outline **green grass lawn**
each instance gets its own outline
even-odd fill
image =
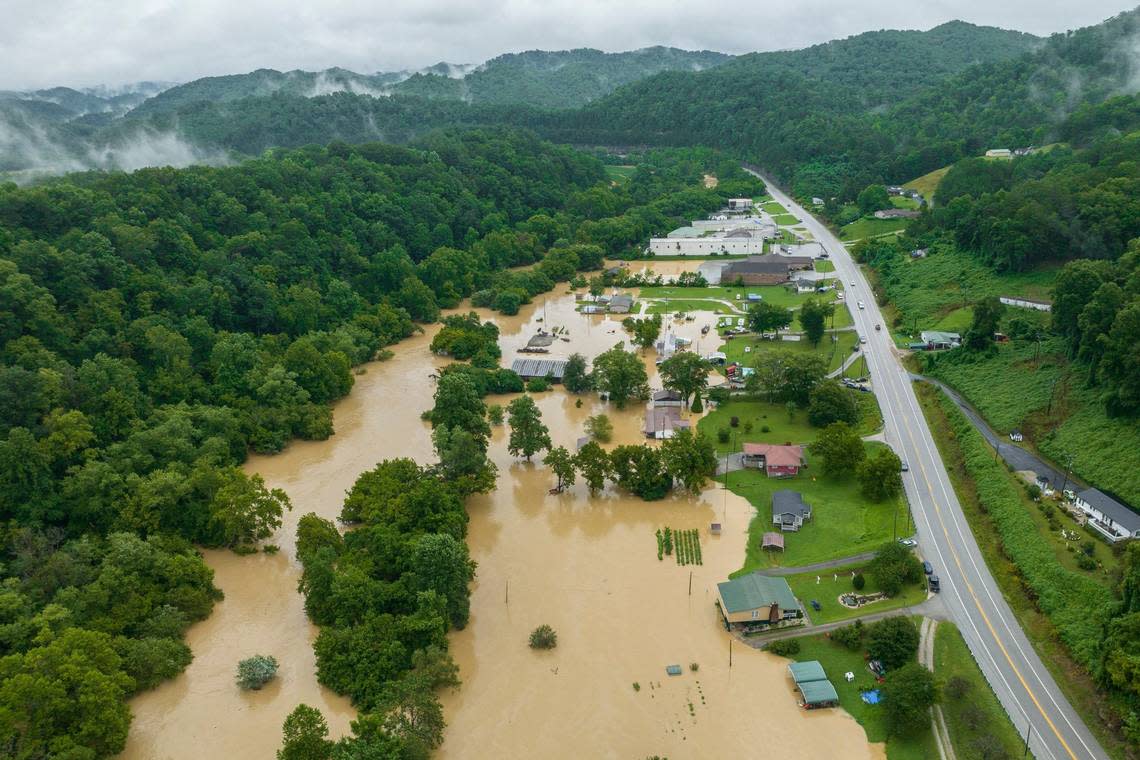
[[[761,209],[765,212],[772,215],[787,214],[787,210],[778,202],[774,200],[769,200],[760,204]]]
[[[785,577],[793,592],[815,625],[850,619],[859,616],[919,604],[927,598],[925,583],[909,584],[898,595],[858,608],[850,608],[840,604],[837,597],[848,592],[871,594],[880,590],[874,580],[866,571],[865,565],[856,564],[825,571],[804,573]],[[865,585],[862,591],[854,592],[852,584],[852,572],[863,572]],[[818,601],[821,607],[819,611],[814,610],[809,603],[813,600]]]
[[[744,565],[734,576],[771,566],[792,567],[840,558],[874,550],[892,539],[892,529],[897,512],[897,535],[910,535],[908,509],[902,496],[879,503],[871,502],[862,496],[854,477],[830,479],[809,465],[797,477],[784,479],[769,478],[762,472],[751,469],[729,473],[728,480],[730,490],[748,499],[758,511],[749,527],[749,538]],[[813,508],[813,519],[799,532],[785,534],[785,552],[774,556],[760,549],[762,534],[771,529],[771,494],[782,489],[797,490]],[[870,442],[865,444],[870,455],[882,444]],[[811,466],[813,458],[809,453],[806,458]]]
[[[819,661],[838,694],[841,707],[853,716],[864,729],[869,742],[886,742],[887,760],[928,760],[939,757],[932,732],[928,729],[911,738],[888,737],[882,705],[868,705],[861,700],[861,692],[877,687],[873,674],[867,668],[863,652],[849,650],[822,635],[799,637],[801,650],[792,659],[801,662],[814,660]],[[849,683],[843,678],[846,672],[855,673],[855,680]],[[786,682],[790,691],[795,689],[789,676]]]
[[[801,220],[793,214],[787,213],[773,214],[773,221],[778,225],[784,227],[788,227],[800,224]]]
[[[852,241],[902,231],[910,221],[906,219],[876,219],[872,217],[865,217],[842,227],[839,234],[841,241]]]
[[[880,431],[883,426],[883,417],[876,396],[872,393],[867,393],[855,390],[848,390],[856,397],[860,412],[860,419],[857,430],[861,436],[870,435]]]
[[[814,440],[819,431],[808,423],[806,412],[798,411],[790,420],[785,404],[754,400],[733,400],[705,415],[698,423],[698,430],[706,434],[716,444],[718,453],[736,451],[744,443],[807,443]],[[719,443],[716,433],[720,428],[729,428],[732,435],[728,443]],[[730,421],[733,416],[739,417],[739,427],[731,428]],[[770,428],[765,433],[764,427]]]
[[[771,285],[739,286],[727,285],[723,286],[695,287],[653,286],[640,288],[638,297],[648,299],[663,299],[696,300],[717,299],[732,302],[742,310],[747,310],[748,302],[745,295],[752,293],[760,295],[764,301],[789,308],[800,305],[811,294],[798,294],[781,285]],[[735,298],[739,294],[741,299]]]
[[[610,180],[620,184],[628,181],[636,171],[636,166],[630,165],[605,165],[604,168],[607,176]]]
[[[984,736],[993,736],[1009,757],[1020,757],[1024,750],[1024,740],[1010,720],[990,687],[956,627],[952,623],[942,622],[936,630],[934,650],[935,674],[943,686],[942,710],[956,754],[960,757],[974,757],[977,753],[975,741]],[[957,696],[948,692],[946,684],[957,677],[970,684],[964,694]],[[978,711],[986,717],[981,725],[973,724]]]
[[[937,188],[943,178],[949,170],[949,166],[932,171],[929,173],[905,183],[903,187],[917,191],[925,197],[928,201],[932,201]]]
[[[745,366],[754,366],[756,357],[760,351],[780,349],[802,352],[810,352],[822,356],[828,363],[828,371],[837,369],[852,350],[858,339],[855,331],[847,330],[826,334],[818,346],[813,346],[806,340],[793,341],[775,340],[766,340],[753,336],[740,336],[729,340],[721,350],[725,353],[728,361],[741,363]]]
[[[660,314],[684,312],[697,312],[719,314],[737,314],[732,309],[720,301],[708,299],[671,299],[667,300],[652,300],[648,307],[648,314]],[[647,300],[643,296],[641,300]]]
[[[919,203],[912,198],[904,196],[891,196],[890,199],[891,203],[894,208],[899,208],[915,210],[919,209]]]
[[[965,306],[948,313],[935,323],[932,329],[942,331],[957,332],[964,335],[971,326],[973,319],[973,307],[969,306]]]
[[[829,259],[816,259],[814,263],[814,268],[816,272],[825,273],[835,272],[835,265]]]

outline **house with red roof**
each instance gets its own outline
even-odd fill
[[[794,445],[781,445],[757,443],[744,443],[743,448],[743,463],[745,467],[752,467],[764,469],[768,477],[792,477],[797,475],[800,468],[804,466],[804,454],[802,446]]]

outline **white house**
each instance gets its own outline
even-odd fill
[[[1016,307],[1033,309],[1045,312],[1051,312],[1051,304],[1047,302],[1033,300],[1024,298],[1008,296],[999,296],[999,301],[1003,304]]]
[[[1006,147],[1001,149],[991,149],[986,151],[985,157],[990,158],[1001,158],[1008,159],[1012,157],[1012,151]]]
[[[1111,542],[1115,543],[1122,540],[1140,538],[1140,515],[1097,489],[1091,488],[1076,494],[1075,505],[1088,516],[1088,525],[1103,535]]]

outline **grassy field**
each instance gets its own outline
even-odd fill
[[[808,423],[806,411],[799,411],[790,419],[784,404],[752,400],[733,400],[704,415],[698,423],[698,430],[704,433],[715,443],[718,453],[737,451],[743,443],[807,443],[814,440],[819,431]],[[732,436],[726,444],[717,440],[716,432],[722,428],[729,428]],[[732,416],[739,418],[739,426],[731,429],[730,422]]]
[[[605,165],[604,169],[608,178],[612,181],[620,184],[628,181],[636,171],[636,167],[631,165]]]
[[[927,174],[912,180],[904,184],[903,187],[917,191],[925,197],[928,201],[932,200],[938,186],[951,167],[947,166],[933,171]]]
[[[729,340],[721,350],[725,353],[728,361],[742,363],[746,366],[752,366],[755,361],[755,356],[759,351],[778,349],[815,353],[827,360],[829,371],[837,369],[851,352],[858,339],[854,329],[826,334],[818,346],[812,346],[807,340],[791,341],[775,341],[746,336],[737,337]],[[836,339],[833,343],[831,337]]]
[[[891,196],[890,200],[894,208],[899,208],[917,210],[920,206],[918,202],[912,198],[905,196]]]
[[[1106,698],[1087,671],[1075,661],[1069,651],[1061,642],[1056,627],[1034,604],[1027,594],[1015,567],[1005,555],[999,542],[993,539],[999,533],[992,519],[979,502],[977,486],[966,473],[963,454],[956,442],[945,413],[939,401],[939,392],[927,385],[919,383],[915,386],[920,403],[965,515],[987,566],[1024,632],[1068,699],[1113,758],[1120,760],[1125,757],[1123,739],[1117,734],[1111,733],[1101,720],[1102,704]]]
[[[909,584],[897,595],[860,608],[850,608],[840,604],[838,597],[842,594],[854,591],[852,584],[852,572],[864,573],[865,586],[859,594],[871,594],[880,590],[874,580],[866,571],[865,565],[850,565],[830,570],[786,576],[786,579],[812,621],[816,625],[850,619],[859,616],[919,604],[927,598],[925,583]],[[818,612],[809,604],[812,600],[818,601],[821,608]]]
[[[1140,505],[1140,427],[1131,420],[1107,416],[1094,388],[1086,388],[1084,369],[1070,365],[1060,338],[1051,338],[1041,342],[1039,356],[1036,342],[1013,342],[1000,346],[993,357],[970,363],[937,362],[928,371],[960,392],[998,431],[1007,432],[1015,427],[1023,429],[1031,443],[1050,459],[1064,465],[1072,455],[1074,472],[1081,478],[1112,491],[1134,506]]]
[[[839,236],[842,241],[853,241],[900,231],[906,227],[910,220],[903,219],[876,219],[872,217],[865,217],[842,227]]]
[[[782,213],[773,215],[773,220],[778,226],[788,227],[800,224],[801,220],[793,214],[787,213]]]
[[[963,313],[953,314],[987,296],[1013,295],[1047,301],[1057,270],[1047,269],[1026,273],[998,275],[975,258],[965,253],[936,252],[925,258],[913,260],[908,257],[901,257],[876,270],[875,279],[898,312],[902,325],[909,330],[933,329],[949,316],[951,323],[963,324]],[[1015,314],[1032,318],[1040,314],[1029,310],[1008,308],[1006,318]]]
[[[807,454],[809,466],[794,478],[774,479],[757,470],[751,469],[728,473],[728,488],[746,498],[758,510],[749,527],[749,539],[744,565],[734,576],[772,566],[792,567],[840,558],[872,550],[892,540],[894,521],[897,515],[897,536],[910,535],[909,512],[903,497],[878,503],[868,501],[861,493],[854,478],[830,478],[811,468],[813,457]],[[784,489],[798,491],[813,508],[813,518],[800,532],[785,534],[785,552],[774,556],[760,549],[762,534],[771,528],[771,494]],[[866,443],[869,455],[882,444]]]
[[[824,259],[817,259],[814,263],[814,268],[816,272],[823,273],[830,273],[835,271],[835,266],[830,260]]]
[[[708,299],[669,299],[668,301],[662,300],[651,301],[648,307],[648,314],[660,314],[684,312],[698,312],[729,315],[737,313],[720,301]],[[647,300],[643,296],[641,300]]]
[[[979,755],[977,743],[981,737],[992,736],[1009,757],[1020,757],[1024,750],[1023,738],[1010,720],[987,682],[958,630],[952,623],[941,622],[935,633],[934,658],[934,672],[943,686],[942,710],[957,756],[965,758]],[[956,695],[948,692],[946,685],[953,679],[962,679],[968,686],[964,694]],[[982,723],[976,723],[979,712],[986,717]]]
[[[868,705],[861,700],[861,692],[876,687],[875,679],[866,666],[863,652],[850,650],[821,635],[799,637],[801,650],[792,658],[797,661],[819,661],[836,690],[842,708],[852,715],[864,729],[869,742],[886,742],[887,760],[927,760],[938,757],[935,741],[929,728],[912,738],[888,737],[885,720],[881,705]],[[845,672],[855,673],[855,680],[849,683],[842,677]],[[794,686],[789,678],[786,682],[794,697]]]
[[[787,210],[778,202],[773,200],[769,200],[760,204],[761,209],[768,214],[774,215],[787,214]]]
[[[760,295],[764,301],[780,306],[791,308],[798,306],[812,294],[798,294],[781,285],[772,285],[738,286],[726,285],[725,286],[693,287],[658,286],[645,287],[638,289],[638,297],[646,299],[665,299],[692,300],[720,299],[734,303],[744,312],[748,308],[747,294],[752,293]],[[737,300],[738,293],[742,298]]]

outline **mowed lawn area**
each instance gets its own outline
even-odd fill
[[[697,287],[651,286],[637,289],[638,299],[700,300],[713,299],[727,301],[733,303],[742,311],[746,311],[749,305],[747,294],[755,294],[761,296],[762,300],[782,307],[791,308],[797,307],[814,294],[800,294],[789,288],[780,285],[726,286]]]
[[[806,340],[791,341],[779,340],[767,340],[753,336],[741,336],[730,339],[721,350],[725,353],[728,363],[735,362],[748,366],[753,366],[759,353],[764,351],[781,349],[793,351],[814,353],[824,358],[827,362],[829,371],[837,369],[851,352],[858,341],[857,333],[853,330],[843,330],[826,334],[817,347]]]
[[[773,220],[778,226],[788,227],[800,224],[801,220],[793,214],[786,213],[772,215]]]
[[[957,757],[973,757],[977,749],[977,742],[985,737],[994,737],[1008,757],[1019,757],[1023,751],[1023,738],[1011,722],[983,675],[958,630],[952,623],[942,622],[935,632],[934,660],[936,677],[945,685],[953,679],[960,679],[969,686],[961,695],[953,688],[943,688],[942,709]],[[988,717],[980,724],[976,722],[978,712]]]
[[[700,312],[726,315],[730,314],[737,315],[739,314],[724,302],[710,299],[685,299],[651,300],[643,297],[638,300],[649,301],[648,314],[656,314]]]
[[[774,200],[771,200],[760,203],[760,208],[765,212],[772,215],[787,214],[787,210],[778,202]]]
[[[912,532],[908,509],[903,496],[877,503],[864,498],[854,477],[833,478],[824,476],[813,463],[815,457],[807,453],[808,466],[793,478],[768,478],[764,472],[752,468],[727,474],[728,489],[749,500],[757,511],[749,527],[749,538],[744,565],[734,576],[773,566],[793,567],[841,558],[873,550],[892,540],[892,527],[897,514],[897,534],[904,537]],[[804,500],[812,506],[813,517],[800,531],[785,533],[785,551],[774,555],[761,550],[762,533],[772,529],[771,497],[775,491],[786,489],[800,492]],[[871,455],[883,444],[866,442],[867,454]]]
[[[636,166],[628,165],[606,165],[604,168],[607,176],[610,180],[620,184],[628,181],[636,171]]]
[[[814,268],[816,272],[823,273],[830,273],[835,271],[835,266],[829,259],[816,259],[814,263]]]
[[[854,241],[900,231],[906,227],[910,220],[904,219],[878,219],[871,217],[866,217],[841,227],[839,238],[843,241]]]
[[[938,186],[945,175],[949,171],[950,167],[946,166],[919,177],[908,182],[903,185],[904,188],[915,190],[925,197],[928,201],[932,201]]]
[[[719,453],[736,452],[745,443],[789,443],[806,444],[814,440],[821,430],[809,424],[806,410],[798,409],[790,418],[785,404],[756,400],[735,399],[708,412],[698,423],[698,430],[713,440]],[[846,391],[855,398],[860,410],[860,419],[857,428],[860,435],[870,435],[881,429],[883,422],[881,412],[874,394],[853,390]],[[721,428],[730,431],[729,441],[723,443],[718,440],[717,433]],[[731,417],[736,417],[739,423],[735,428],[731,426]]]
[[[873,674],[867,668],[863,650],[852,651],[821,634],[796,639],[800,644],[800,652],[791,658],[799,662],[814,660],[820,662],[828,678],[835,688],[842,708],[852,715],[863,728],[869,742],[886,742],[887,760],[928,760],[939,756],[932,733],[928,728],[913,737],[889,737],[882,705],[868,705],[862,701],[860,692],[878,687]],[[785,681],[791,698],[798,696],[789,676]],[[843,678],[846,672],[855,673],[855,679],[849,683]],[[960,753],[958,757],[965,759],[968,755]]]
[[[837,597],[846,593],[869,595],[880,590],[874,580],[866,570],[866,564],[856,564],[824,571],[799,574],[785,577],[795,595],[814,624],[821,624],[849,619],[863,615],[919,604],[927,598],[925,582],[905,586],[901,592],[895,596],[872,603],[861,608],[851,608],[841,604]],[[852,572],[864,574],[865,587],[860,591],[855,591],[852,585]],[[818,612],[811,607],[812,600],[818,601],[821,608]]]

